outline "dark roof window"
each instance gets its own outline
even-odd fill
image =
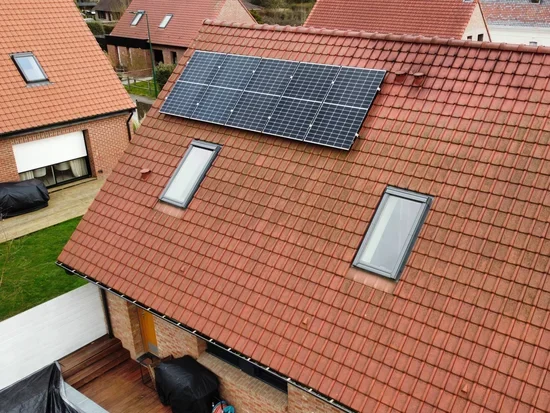
[[[36,58],[32,53],[28,53],[21,53],[13,54],[12,58],[18,69],[21,74],[27,83],[33,83],[49,81],[44,71]]]
[[[214,144],[201,141],[193,141],[168,183],[160,198],[163,201],[185,209],[192,199],[195,193],[198,189],[207,172],[221,148],[221,146]]]
[[[413,247],[433,199],[429,196],[392,187],[388,187],[385,192],[370,225],[353,264],[355,266],[392,279],[397,279],[401,273],[408,257]]]
[[[173,16],[172,14],[167,14],[160,23],[159,28],[165,28],[168,24]]]

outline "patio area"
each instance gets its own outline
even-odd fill
[[[140,367],[134,360],[129,359],[121,364],[105,373],[89,383],[79,388],[78,391],[106,410],[111,413],[143,412],[154,413],[170,413],[172,408],[162,405],[155,391],[149,385],[143,384],[140,373]]]
[[[23,236],[28,234],[82,215],[85,213],[101,187],[104,183],[104,179],[93,179],[79,182],[62,187],[51,189],[50,196],[49,206],[40,210],[27,214],[10,218],[0,221],[0,243]]]

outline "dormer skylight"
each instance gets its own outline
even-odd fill
[[[168,24],[173,16],[172,14],[167,14],[160,23],[159,28],[165,28]]]
[[[372,220],[354,261],[353,265],[357,267],[395,280],[399,278],[419,233],[432,201],[432,197],[417,193],[392,187],[388,187],[385,192]]]
[[[131,26],[137,26],[137,25],[143,16],[144,15],[144,11],[142,10],[137,10],[139,11],[135,12],[135,15],[131,23]]]
[[[25,53],[21,53],[13,54],[12,58],[18,69],[25,81],[29,84],[34,83],[45,82],[49,81],[44,71],[38,61],[36,57],[30,52]]]

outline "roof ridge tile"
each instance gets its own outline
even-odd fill
[[[220,20],[205,19],[203,24],[207,26],[212,26],[238,28],[253,30],[274,31],[281,31],[295,33],[319,34],[338,37],[352,37],[367,38],[375,40],[380,40],[399,41],[409,43],[436,44],[483,49],[493,49],[550,54],[550,46],[535,46],[516,44],[489,42],[479,42],[470,40],[452,39],[435,36],[431,36],[412,35],[408,34],[404,35],[388,33],[372,33],[364,31],[321,28],[298,26],[284,26],[264,24],[242,23],[238,23]]]

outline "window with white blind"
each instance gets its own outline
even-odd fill
[[[425,195],[388,186],[384,194],[352,265],[389,278],[398,279],[417,238],[418,234],[427,214],[432,201],[432,197]]]

